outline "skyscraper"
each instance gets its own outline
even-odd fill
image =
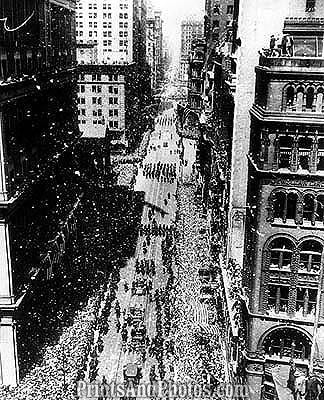
[[[180,61],[180,65],[179,78],[183,85],[187,87],[188,77],[188,73],[189,57],[191,49],[192,43],[193,41],[203,39],[204,33],[204,26],[203,21],[198,21],[189,19],[182,22],[181,27],[181,44]]]
[[[301,385],[309,376],[323,376],[324,367],[323,298],[323,208],[324,198],[322,193],[324,124],[323,116],[324,70],[323,60],[324,2],[304,0],[292,0],[288,2],[262,1],[242,1],[239,25],[239,35],[243,44],[238,61],[238,78],[233,145],[230,228],[227,273],[233,286],[237,287],[235,272],[241,271],[245,317],[241,327],[241,337],[245,339],[246,346],[244,374],[251,389],[250,396],[252,400],[287,398],[297,391],[296,378]]]

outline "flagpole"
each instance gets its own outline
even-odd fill
[[[317,296],[315,313],[314,322],[313,337],[310,356],[309,371],[309,375],[312,375],[314,371],[314,361],[316,346],[318,329],[320,316],[320,312],[322,293],[322,284],[324,273],[324,263],[323,256],[322,254],[320,273],[317,292]]]

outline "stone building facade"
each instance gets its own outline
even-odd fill
[[[255,99],[250,111],[250,131],[249,150],[247,155],[248,171],[244,257],[244,284],[247,290],[246,308],[248,316],[245,372],[253,400],[284,398],[282,393],[290,393],[287,384],[291,370],[292,360],[297,371],[294,375],[306,379],[307,375],[324,376],[324,329],[323,266],[324,256],[323,215],[324,199],[323,195],[324,117],[324,64],[323,59],[324,3],[318,2],[299,1],[291,0],[284,23],[282,33],[293,39],[291,53],[282,46],[275,55],[266,50],[260,55],[259,64],[256,69]]]

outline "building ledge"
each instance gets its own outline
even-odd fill
[[[324,66],[324,59],[320,57],[271,57],[260,54],[259,67],[256,68],[262,67],[271,72],[275,72],[292,73],[290,72],[302,73],[306,72],[308,73],[313,72],[322,74]]]
[[[255,170],[257,172],[261,174],[275,176],[276,178],[281,177],[287,176],[288,177],[292,177],[292,176],[300,179],[307,178],[317,178],[321,182],[324,178],[324,171],[310,172],[307,170],[302,170],[294,172],[290,171],[288,168],[276,170],[264,170],[259,168],[254,160],[250,154],[248,154],[247,157],[249,161]]]
[[[292,123],[298,124],[302,123],[303,124],[311,124],[315,125],[320,124],[324,124],[324,113],[306,112],[291,112],[269,111],[264,109],[255,103],[250,110],[251,115],[261,121],[266,122]]]

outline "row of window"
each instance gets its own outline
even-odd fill
[[[315,172],[324,170],[324,138],[319,138],[315,136],[302,136],[284,135],[275,137],[272,144],[268,138],[267,134],[263,139],[264,144],[261,153],[261,157],[264,163],[263,167],[267,166],[270,169],[279,169],[284,168],[296,172],[300,170]]]
[[[118,117],[119,115],[119,110],[117,109],[110,109],[109,112],[109,117]],[[92,110],[92,115],[95,116],[101,117],[103,115],[103,111],[102,109],[98,109],[96,110]],[[87,115],[86,110],[87,109],[81,108],[79,109],[78,110],[78,115],[86,116]],[[85,103],[80,103],[83,104]]]
[[[270,285],[268,287],[268,304],[267,311],[271,313],[273,312],[278,313],[288,313],[288,307],[289,301],[293,302],[295,308],[294,315],[297,317],[304,317],[311,316],[315,315],[316,302],[317,298],[317,289],[297,288],[297,294],[296,299],[291,299],[295,294],[290,286]]]
[[[308,193],[303,196],[301,194],[294,191],[290,192],[282,191],[277,191],[270,195],[268,208],[269,212],[268,220],[272,222],[276,219],[281,219],[285,224],[287,220],[293,220],[298,224],[303,224],[304,221],[310,221],[314,226],[316,222],[324,222],[324,194],[312,194]]]
[[[108,124],[109,128],[115,129],[119,129],[119,122],[117,121],[109,121]],[[93,125],[103,125],[105,124],[104,120],[100,119],[93,119],[92,122]],[[86,124],[86,120],[80,119],[78,120],[79,124]]]
[[[88,9],[91,10],[93,10],[91,9],[97,10],[97,4],[95,3],[89,3],[88,5]],[[106,10],[106,9],[111,10],[112,6],[110,3],[104,3],[102,6],[102,8]],[[126,3],[121,3],[120,5],[120,9],[128,9],[128,4]],[[79,8],[82,9],[82,6]]]
[[[322,86],[316,87],[312,86],[304,87],[300,85],[296,86],[291,84],[284,89],[283,98],[283,103],[282,107],[283,111],[300,112],[324,112],[324,87]]]
[[[102,27],[104,28],[102,29],[112,28],[112,22],[108,22],[104,21]],[[88,24],[89,28],[98,28],[98,24],[96,20],[95,22],[90,21]],[[119,28],[128,28],[128,22],[119,22]],[[76,27],[81,29],[84,27],[83,22],[76,22]]]
[[[87,15],[89,19],[96,19],[98,18],[98,14],[96,13],[88,13]],[[112,13],[103,13],[102,16],[103,19],[112,19]],[[128,19],[128,13],[119,13],[119,19]],[[78,18],[83,19],[83,16],[81,12],[80,14],[75,17]]]
[[[108,74],[103,76],[106,77],[108,81],[118,81],[119,77],[119,75],[117,74]],[[102,79],[102,75],[100,74],[93,74],[91,75],[92,81],[101,81]],[[85,81],[85,74],[80,74],[79,76],[79,80],[81,81]],[[83,86],[85,85],[80,85]]]

